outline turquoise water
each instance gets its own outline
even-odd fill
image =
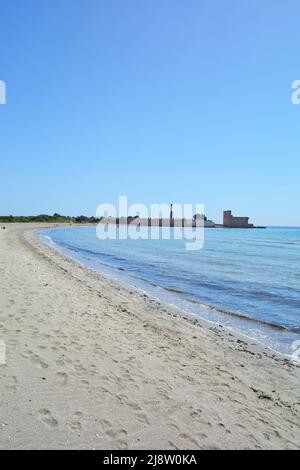
[[[293,341],[300,339],[300,228],[274,228],[245,230],[239,229],[205,229],[204,249],[197,251],[186,251],[185,240],[98,240],[95,227],[73,227],[68,228],[49,229],[41,231],[41,235],[47,243],[54,244],[67,255],[87,266],[96,269],[144,290],[163,301],[174,305],[189,313],[223,325],[257,340],[277,351],[289,355],[293,352],[292,345]]]

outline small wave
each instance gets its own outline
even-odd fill
[[[240,319],[244,321],[252,322],[258,324],[274,329],[281,331],[285,331],[297,333],[300,333],[300,327],[295,326],[295,327],[292,326],[282,325],[267,321],[254,318],[246,314],[241,313],[228,310],[215,306],[207,304],[202,304],[204,303],[200,301],[195,299],[186,298],[186,300],[191,303],[196,304],[202,307],[222,314]],[[181,290],[155,285],[165,290],[182,294],[187,294]]]
[[[52,246],[57,246],[56,244],[51,237],[47,235],[43,235],[44,238],[48,240],[49,244],[54,245]]]
[[[170,287],[166,287],[157,283],[150,282],[150,281],[144,278],[132,275],[129,277],[134,277],[148,283],[154,287],[162,289],[165,291],[170,292],[176,293],[185,296],[185,300],[191,303],[196,304],[204,308],[229,316],[237,318],[241,320],[251,322],[265,326],[279,331],[283,331],[296,333],[300,333],[300,327],[295,326],[295,327],[292,326],[282,325],[267,321],[254,318],[246,314],[241,313],[228,310],[215,306],[207,304],[195,299],[188,298],[186,292],[182,290],[176,288]]]
[[[275,323],[266,321],[264,320],[256,319],[247,315],[237,312],[230,311],[220,308],[212,306],[208,306],[209,308],[225,315],[227,315],[258,324],[274,329],[281,331],[287,331],[291,332],[298,333],[300,332],[300,328],[298,327],[292,327],[284,325],[280,325]]]
[[[240,319],[240,320],[262,325],[279,331],[291,332],[296,333],[300,333],[300,327],[295,326],[295,327],[292,326],[282,325],[267,321],[254,318],[246,314],[241,313],[228,310],[213,305],[205,304],[198,300],[193,298],[189,298],[186,292],[177,288],[169,287],[164,286],[157,283],[152,282],[145,278],[131,274],[127,272],[128,276],[138,279],[145,282],[153,287],[161,289],[165,291],[170,292],[184,296],[184,300],[210,310],[220,313],[224,315],[229,316]],[[122,267],[120,270],[125,271]]]

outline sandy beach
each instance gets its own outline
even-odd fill
[[[6,364],[0,366],[1,387],[0,404],[0,449],[7,449],[233,449],[277,449],[300,448],[300,367],[254,342],[234,335],[220,326],[188,317],[139,291],[79,265],[43,244],[34,231],[40,226],[27,224],[6,224],[6,230],[0,230],[0,340],[6,342]]]

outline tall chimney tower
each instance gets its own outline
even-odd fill
[[[170,204],[170,222],[174,221],[173,220],[173,204]]]

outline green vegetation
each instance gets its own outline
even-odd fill
[[[101,220],[94,217],[88,217],[83,215],[76,217],[66,216],[55,213],[52,215],[42,214],[35,216],[11,216],[13,215],[5,216],[0,216],[0,223],[27,223],[31,222],[40,223],[70,223],[68,224],[77,223],[96,223]]]

